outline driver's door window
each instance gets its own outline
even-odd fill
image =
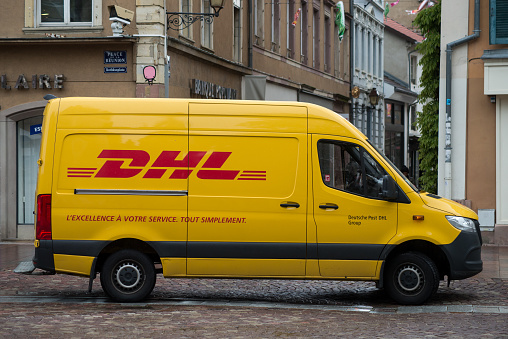
[[[326,186],[350,193],[361,195],[371,198],[380,198],[383,176],[387,173],[372,157],[365,149],[352,143],[323,140],[318,143],[318,151],[322,180]]]

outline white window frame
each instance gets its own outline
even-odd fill
[[[201,21],[201,46],[207,49],[212,50],[213,50],[214,31],[213,22],[210,24],[205,23],[205,21]],[[203,0],[201,2],[201,12],[204,13],[213,13],[213,10],[210,5],[209,0]],[[205,44],[205,26],[208,26],[210,30],[210,34],[209,45]],[[208,6],[206,6],[205,2],[206,2],[208,1]]]
[[[36,13],[35,18],[36,27],[91,27],[96,26],[94,20],[96,16],[96,8],[102,8],[102,0],[92,0],[92,5],[91,22],[70,22],[70,0],[63,0],[64,4],[64,22],[57,22],[45,23],[41,22],[41,0],[36,0]]]
[[[193,1],[191,0],[180,0],[179,7],[181,13],[185,12],[192,13],[192,5]],[[186,27],[179,30],[179,35],[180,35],[185,38],[191,40],[193,39],[193,34],[192,25],[190,25]],[[188,10],[184,10],[184,1],[189,3],[188,4],[189,6]]]
[[[234,0],[233,3],[233,59],[237,62],[241,62],[242,58],[242,36],[243,32],[242,25],[242,7],[241,0]],[[235,27],[236,23],[235,22],[236,17],[235,16],[235,11],[237,11],[238,17],[238,27],[236,30]],[[235,33],[238,34],[238,37],[235,36]]]

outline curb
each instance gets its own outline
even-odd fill
[[[493,314],[508,314],[508,306],[461,305],[424,306],[406,306],[384,307],[376,307],[359,305],[355,306],[319,305],[293,304],[262,302],[210,300],[188,300],[182,299],[176,300],[149,300],[145,302],[137,303],[121,303],[113,302],[106,298],[94,297],[77,297],[15,296],[0,296],[0,303],[48,303],[71,304],[111,304],[130,307],[134,306],[141,308],[151,306],[195,306],[228,307],[263,308],[282,309],[318,310],[325,311],[360,312],[374,314],[411,314],[434,313],[470,313]]]

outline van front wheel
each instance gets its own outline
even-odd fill
[[[389,296],[398,303],[408,305],[416,305],[421,304],[428,300],[437,290],[439,285],[439,275],[438,270],[434,262],[427,256],[418,252],[408,252],[399,255],[388,262],[384,276],[384,286]]]
[[[146,255],[137,251],[131,250],[121,250],[109,256],[104,263],[100,276],[101,285],[105,293],[111,298],[120,302],[137,302],[146,298],[152,291],[155,285],[156,277],[154,265],[151,259]]]

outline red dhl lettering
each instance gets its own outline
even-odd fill
[[[96,158],[107,159],[99,169],[92,167],[69,167],[67,170],[67,177],[122,178],[132,178],[144,172],[142,179],[161,179],[167,172],[172,171],[168,179],[187,179],[195,170],[197,178],[208,180],[261,180],[266,181],[266,171],[253,171],[231,170],[221,169],[232,153],[215,151],[210,154],[201,167],[198,165],[206,158],[207,151],[190,151],[183,156],[181,151],[162,151],[153,163],[148,167],[151,158],[148,152],[141,150],[103,150]]]

